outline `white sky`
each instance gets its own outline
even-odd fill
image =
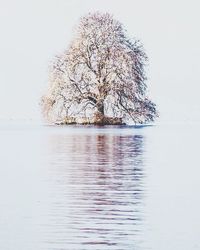
[[[199,96],[200,86],[200,65],[199,61],[200,55],[200,17],[199,13],[200,5],[199,0],[136,0],[40,0],[0,0],[0,98],[0,118],[15,118],[36,119],[40,117],[39,100],[47,84],[47,69],[49,61],[58,53],[67,47],[68,43],[72,36],[73,28],[77,23],[79,17],[91,11],[107,11],[112,14],[124,24],[130,36],[139,38],[143,43],[149,58],[148,76],[149,76],[148,84],[151,96],[158,106],[161,116],[160,121],[181,121],[200,120],[200,101]]]

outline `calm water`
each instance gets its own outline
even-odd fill
[[[85,127],[61,127],[30,125],[8,124],[2,123],[0,127],[0,244],[0,250],[145,250],[187,250],[200,249],[200,158],[199,148],[200,134],[198,125],[185,125],[181,124],[134,128],[135,127],[109,127],[105,128]]]

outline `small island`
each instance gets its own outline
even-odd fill
[[[147,79],[144,68],[147,60],[147,56],[140,41],[135,39],[129,39],[123,26],[120,22],[114,19],[110,14],[95,12],[87,15],[81,18],[74,37],[66,50],[55,58],[50,67],[49,82],[49,86],[46,93],[41,99],[42,112],[45,119],[49,122],[60,125],[63,124],[83,124],[106,125],[120,125],[132,122],[136,124],[140,124],[152,122],[158,116],[155,104],[148,98],[146,81]]]

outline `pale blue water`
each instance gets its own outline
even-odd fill
[[[185,250],[200,249],[200,194],[200,169],[199,148],[200,134],[198,130],[198,124],[185,125],[181,124],[140,127],[62,127],[12,124],[2,123],[0,129],[0,250],[107,250],[111,249],[116,250]]]

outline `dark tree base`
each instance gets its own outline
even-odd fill
[[[71,125],[75,124],[84,125],[102,125],[100,126],[109,125],[125,125],[125,124],[122,120],[122,118],[116,118],[104,116],[103,114],[99,113],[95,113],[94,117],[92,118],[84,118],[66,117],[63,121],[54,123],[57,125]]]

